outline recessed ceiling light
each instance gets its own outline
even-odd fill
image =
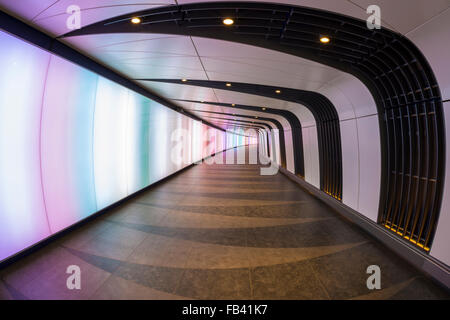
[[[234,20],[230,18],[226,18],[223,20],[223,24],[228,25],[228,26],[234,24]]]
[[[187,79],[182,78],[184,79],[180,80],[183,82],[187,82]]]
[[[320,39],[320,43],[321,42],[325,44],[330,42],[330,38],[326,36],[322,36]]]
[[[231,87],[231,83],[226,83],[226,85],[227,87]]]
[[[274,91],[277,93],[278,94],[282,93],[281,92],[281,90],[278,89]]]
[[[232,106],[234,107],[235,105],[233,102]]]
[[[137,24],[141,23],[141,19],[138,17],[133,17],[131,20],[131,21],[133,24]]]
[[[267,109],[264,107],[262,107],[262,110],[265,111]]]

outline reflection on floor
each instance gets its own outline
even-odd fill
[[[298,299],[449,299],[447,294],[352,224],[344,220],[330,209],[282,175],[261,176],[257,165],[211,165],[201,164],[159,185],[5,269],[0,274],[0,298],[7,299]],[[65,271],[70,264],[81,267],[81,290],[68,290],[66,284],[68,275]],[[378,265],[381,269],[381,290],[368,290],[366,283],[368,276],[366,270],[369,265]]]

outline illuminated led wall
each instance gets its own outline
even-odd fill
[[[216,130],[172,110],[115,83],[5,33],[0,32],[0,255],[1,261],[137,191],[212,153],[244,143],[245,139],[237,139],[236,135]],[[171,161],[173,141],[172,132],[183,128],[190,138],[183,140],[183,161],[177,162]]]

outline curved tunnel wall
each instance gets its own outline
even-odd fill
[[[0,257],[1,261],[153,183],[214,152],[246,142],[242,137],[209,127],[85,69],[5,33],[0,31],[0,68],[2,72],[0,83],[0,163]],[[184,139],[177,139],[176,131],[185,130]],[[174,153],[172,147],[183,149]]]
[[[381,145],[381,186],[377,221],[395,234],[413,243],[426,251],[430,250],[441,207],[445,170],[445,131],[441,92],[432,70],[426,59],[413,43],[403,36],[384,28],[377,30],[368,30],[365,21],[333,13],[310,8],[255,2],[225,2],[221,3],[201,3],[177,6],[170,13],[170,8],[148,10],[139,14],[144,20],[138,31],[207,37],[266,47],[305,58],[331,66],[354,75],[364,83],[376,102]],[[108,32],[137,32],[128,21],[130,16],[126,15],[101,22],[70,33],[74,35]],[[221,18],[232,14],[236,22],[232,28],[222,28]],[[317,41],[322,34],[334,36],[331,42],[326,48]],[[151,31],[145,29],[151,25]]]

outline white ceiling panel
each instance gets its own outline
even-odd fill
[[[48,8],[57,1],[55,0],[38,0],[40,1],[32,0],[18,0],[14,1],[10,0],[0,0],[0,6],[3,10],[16,15],[28,21],[30,21]]]
[[[146,78],[165,78],[172,79],[193,78],[198,79],[207,80],[206,76],[204,72],[200,70],[194,70],[186,68],[175,67],[160,65],[162,66],[147,64],[141,64],[128,63],[124,64],[116,64],[115,69],[128,76],[131,78],[141,79]]]
[[[379,6],[381,10],[381,17],[383,21],[387,23],[386,27],[393,29],[398,32],[405,34],[425,23],[438,14],[450,7],[450,0],[433,0],[431,1],[423,0],[351,0],[356,4],[366,9],[369,5],[375,4]]]
[[[191,111],[196,110],[210,111],[217,112],[225,112],[223,107],[214,105],[199,103],[192,102],[178,101],[174,101],[176,104],[186,109]]]
[[[163,57],[159,56],[159,57],[134,58],[124,59],[123,58],[117,59],[117,56],[111,60],[112,62],[126,65],[147,66],[151,67],[168,68],[175,68],[196,71],[200,71],[204,74],[202,66],[198,58],[194,57],[185,56],[175,56]]]
[[[118,33],[116,34],[98,34],[75,36],[68,38],[63,38],[62,41],[65,41],[83,50],[96,51],[117,51],[121,52],[126,51],[131,51],[138,41],[146,43],[152,40],[166,38],[173,38],[178,36],[163,34],[154,34],[132,33]],[[168,54],[170,53],[163,50],[157,50],[162,52],[160,54]]]
[[[190,38],[182,36],[171,36],[159,34],[150,35],[134,34],[129,34],[129,39],[123,34],[118,35],[111,35],[79,36],[66,39],[71,45],[80,49],[84,53],[112,67],[123,74],[132,79],[143,78],[173,78],[178,79],[185,78],[206,80],[207,78],[197,54]]]
[[[175,0],[75,0],[61,0],[57,1],[52,1],[55,3],[49,7],[37,17],[36,16],[35,20],[39,20],[58,15],[65,14],[67,9],[71,5],[76,5],[80,7],[81,11],[86,11],[103,8],[108,8],[123,7],[122,9],[128,12],[132,12],[140,10],[142,6],[164,6],[176,4]],[[30,0],[21,0],[20,2],[30,2]],[[31,0],[31,1],[39,2],[35,0]]]
[[[200,101],[202,100],[207,101],[218,102],[214,93],[214,89],[193,86],[189,86],[180,84],[172,84],[155,82],[147,81],[138,81],[141,85],[169,99],[175,99],[196,100]]]
[[[85,35],[67,38],[63,40],[83,53],[94,58],[131,79],[142,78],[193,79],[251,83],[322,92],[336,105],[341,119],[375,112],[373,103],[365,98],[359,86],[351,87],[347,84],[359,80],[336,69],[294,56],[267,49],[225,41],[195,37],[176,36],[163,34],[126,34]],[[283,3],[322,9],[362,19],[367,19],[366,6],[376,4],[380,6],[384,26],[409,35],[433,61],[445,61],[445,50],[436,50],[436,40],[431,46],[428,35],[430,31],[445,40],[449,30],[443,30],[441,21],[436,22],[438,15],[450,7],[450,0],[278,0],[259,0],[265,2]],[[75,4],[81,8],[81,22],[82,26],[123,14],[165,5],[182,4],[207,1],[191,0],[137,0],[130,1],[116,0],[0,0],[0,7],[53,35],[60,35],[68,32],[66,21],[69,15],[65,12],[69,6]],[[223,90],[204,88],[186,85],[168,84],[152,82],[139,82],[145,87],[169,99],[184,99],[212,101],[260,106],[296,111],[305,123],[311,123],[311,114],[292,103],[275,99]],[[447,79],[445,68],[433,66],[440,81]],[[421,31],[427,25],[427,33]]]
[[[309,60],[303,59],[299,60],[299,58],[294,56],[267,49],[244,44],[236,43],[228,41],[197,37],[192,37],[200,56],[205,57],[230,58],[247,59],[248,63],[253,59],[262,61],[258,64],[270,62],[271,64],[280,63],[285,66],[287,64],[294,63],[306,66],[318,67],[326,69],[334,69]]]
[[[70,15],[66,12],[69,6],[76,5],[80,8],[81,14],[81,26],[83,27],[96,22],[117,16],[133,12],[169,5],[175,4],[174,0],[134,0],[130,1],[118,0],[55,0],[51,1],[45,0],[0,0],[0,7],[22,18],[53,36],[58,36],[71,31],[66,25],[66,21]]]
[[[334,73],[337,77],[338,71],[332,68],[321,66],[314,66],[302,64],[302,59],[297,57],[289,62],[274,61],[254,58],[253,55],[248,58],[236,58],[232,59],[222,58],[212,58],[200,56],[205,67],[208,72],[229,73],[239,75],[243,73],[242,69],[249,70],[255,76],[262,74],[264,77],[273,72],[273,78],[279,75],[283,78],[297,78],[300,80],[305,80],[322,83],[327,81]],[[287,56],[292,57],[292,56],[280,53],[280,58]]]
[[[131,41],[119,41],[115,43],[111,42],[107,46],[93,47],[92,50],[105,52],[114,51],[122,51],[147,52],[165,54],[192,55],[196,55],[195,49],[190,38],[185,36],[154,35],[153,37],[147,36],[148,39],[141,39],[137,41],[132,39],[133,34],[129,34]],[[71,37],[66,39],[69,43],[73,43],[71,39],[79,38],[77,37]],[[92,37],[88,35],[82,37]],[[81,46],[80,42],[77,44]]]
[[[287,101],[280,100],[261,96],[231,91],[226,90],[214,89],[215,92],[220,102],[227,103],[231,103],[247,105],[265,107],[283,109],[288,105]]]
[[[210,80],[249,83],[263,85],[267,85],[279,87],[287,87],[296,89],[307,90],[313,91],[321,87],[324,83],[320,82],[316,82],[299,79],[294,79],[287,77],[281,77],[274,76],[270,73],[263,74],[256,76],[250,73],[246,74],[243,68],[241,75],[226,73],[208,72],[208,76]]]
[[[193,40],[203,64],[211,80],[226,81],[245,82],[286,87],[307,90],[314,90],[319,88],[324,84],[334,78],[342,74],[342,72],[333,68],[295,56],[263,48],[220,40],[202,38],[194,37]]]

